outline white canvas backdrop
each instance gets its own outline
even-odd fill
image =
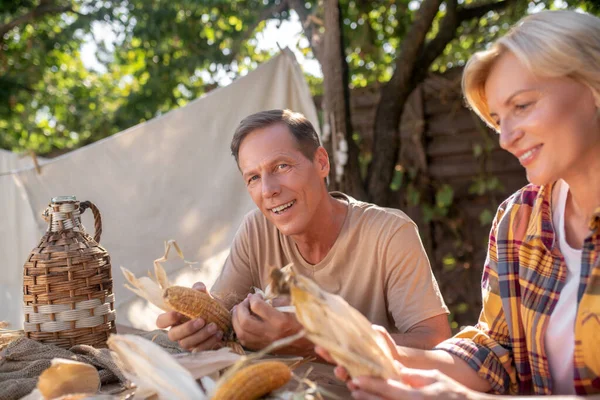
[[[31,212],[31,208],[24,189],[19,183],[12,171],[33,167],[34,163],[31,157],[23,156],[4,150],[0,149],[0,264],[0,320],[8,320],[14,324],[18,324],[21,319],[21,308],[18,306],[22,300],[22,266],[26,256],[40,238],[39,231]]]
[[[30,205],[30,214],[38,216],[53,196],[76,195],[78,200],[90,200],[100,208],[103,220],[102,245],[111,253],[117,308],[117,323],[152,330],[157,311],[123,287],[124,280],[119,267],[124,266],[139,276],[152,269],[153,260],[163,255],[163,242],[169,239],[177,240],[187,259],[199,262],[191,268],[175,257],[165,265],[173,282],[189,285],[200,279],[211,286],[228,254],[231,241],[244,215],[254,207],[229,149],[231,137],[240,120],[254,112],[277,108],[288,108],[303,113],[318,128],[317,113],[306,82],[291,52],[285,51],[225,88],[218,89],[184,107],[43,164],[41,175],[30,169],[13,174],[14,181],[24,189],[27,199],[20,202]],[[18,260],[9,266],[11,279],[0,275],[0,283],[20,293],[22,267],[29,250],[34,247],[47,227],[41,218],[35,218],[39,236],[29,243],[23,253],[23,243],[14,258]],[[21,324],[21,297],[2,298],[0,320],[7,319],[16,324]],[[93,234],[92,213],[86,212],[83,217],[88,233]],[[7,232],[0,239],[11,244],[16,238]]]

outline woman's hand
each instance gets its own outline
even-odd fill
[[[390,334],[384,327],[377,325],[372,325],[372,328],[378,332],[385,340],[387,346],[392,355],[395,360],[400,360],[401,356],[399,350]],[[335,360],[331,356],[327,350],[319,346],[315,346],[315,352],[324,360],[332,364],[336,364]],[[345,382],[351,379],[347,371],[344,367],[338,365],[334,369],[334,373],[336,377],[340,380]]]
[[[398,372],[398,379],[383,379],[363,376],[352,379],[345,368],[339,365],[335,367],[334,372],[337,378],[345,382],[352,393],[353,398],[363,400],[392,400],[409,398],[410,399],[435,399],[439,398],[458,399],[483,399],[489,397],[483,393],[473,391],[437,370],[414,369],[404,367],[401,360],[409,355],[404,353],[402,347],[398,347],[387,331],[383,327],[372,325],[383,337],[395,361]],[[322,359],[333,364],[337,364],[327,350],[316,345],[315,351]]]
[[[349,389],[351,390],[353,398],[360,400],[386,400],[409,399],[437,399],[441,398],[448,399],[464,400],[471,399],[483,399],[488,398],[488,395],[472,391],[449,377],[436,370],[421,370],[405,368],[400,368],[400,380],[382,379],[370,377],[358,377],[347,383]]]

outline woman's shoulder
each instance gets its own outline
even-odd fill
[[[540,186],[532,184],[528,184],[515,192],[510,196],[502,203],[500,207],[505,207],[519,206],[521,205],[533,207],[536,203],[540,197],[546,190],[546,186]]]
[[[494,225],[500,224],[503,220],[510,223],[520,225],[524,222],[532,219],[545,218],[549,218],[550,212],[550,199],[554,183],[548,185],[540,186],[532,184],[528,184],[515,192],[499,205],[497,212]]]

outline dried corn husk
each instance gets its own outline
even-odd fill
[[[398,372],[393,362],[393,356],[384,338],[372,328],[371,323],[358,311],[351,306],[340,296],[328,293],[307,277],[295,274],[293,270],[285,271],[274,269],[271,274],[275,293],[280,294],[290,294],[292,302],[296,309],[296,317],[306,330],[306,337],[314,343],[326,349],[338,364],[346,368],[352,377],[362,376],[366,375],[384,378],[398,378]]]
[[[261,295],[265,302],[272,305],[274,300],[278,295],[274,291],[273,284],[271,281],[266,287],[264,291],[257,287],[253,287],[255,293]],[[281,306],[275,307],[279,312],[295,313],[295,308],[292,304],[288,306]],[[290,273],[293,264],[290,263],[280,269],[284,273]]]
[[[121,267],[123,274],[130,285],[125,284],[124,286],[139,296],[144,298],[156,306],[165,311],[170,311],[174,310],[163,300],[163,291],[167,288],[171,286],[166,273],[161,263],[167,260],[171,247],[174,247],[179,257],[184,260],[183,254],[177,244],[173,239],[165,243],[165,252],[162,257],[154,261],[154,276],[150,271],[147,277],[136,278],[134,274],[125,268]],[[188,265],[193,263],[183,260]]]
[[[171,311],[171,310],[164,301],[162,294],[163,290],[156,280],[153,276],[136,278],[134,274],[122,266],[121,269],[127,281],[131,285],[125,284],[124,286],[139,296],[147,300],[159,308],[165,311]]]
[[[37,387],[42,396],[46,399],[53,399],[59,397],[68,395],[85,393],[90,396],[96,393],[100,387],[100,378],[98,372],[95,367],[89,364],[71,360],[56,358],[51,361],[51,366],[43,371],[38,380]]]
[[[168,293],[175,294],[183,292],[189,293],[193,289],[176,286],[171,284],[161,263],[167,260],[170,248],[174,247],[179,257],[185,259],[175,240],[171,240],[165,243],[165,253],[162,257],[154,261],[154,275],[149,272],[148,277],[136,278],[134,274],[125,268],[120,267],[129,285],[125,284],[124,286],[164,311],[176,311],[182,313],[185,319],[202,317],[207,323],[214,322],[223,331],[225,344],[239,354],[245,354],[242,346],[234,340],[231,318],[231,313],[209,295],[199,292],[193,291],[194,297],[200,298],[206,296],[205,299],[182,304],[175,296],[169,296]],[[183,260],[188,265],[193,263]],[[188,306],[198,306],[193,309]],[[188,298],[180,300],[191,300]]]
[[[185,353],[172,355],[177,362],[191,373],[194,379],[198,379],[202,377],[209,376],[215,380],[219,378],[219,371],[220,371],[234,364],[241,359],[241,355],[234,353],[229,347],[225,347],[218,350],[210,350],[192,353]]]
[[[107,343],[110,349],[117,354],[116,361],[126,378],[137,387],[136,398],[143,398],[156,395],[158,400],[165,399],[194,399],[203,400],[208,398],[196,382],[193,375],[158,345],[149,340],[133,335],[118,335],[110,335]]]
[[[151,398],[159,400],[164,399],[192,399],[209,400],[221,386],[242,369],[257,362],[262,362],[261,358],[274,349],[288,345],[304,336],[302,332],[292,337],[281,339],[259,352],[244,356],[231,353],[229,348],[223,348],[219,350],[177,355],[170,355],[153,342],[135,335],[111,335],[108,341],[109,348],[117,353],[115,359],[126,377],[137,386],[135,397],[140,399]],[[280,390],[270,394],[267,399],[289,399],[322,398],[320,393],[325,391],[307,379],[294,377],[300,384],[295,391]],[[282,362],[290,366],[292,370],[305,360],[301,357],[279,357],[268,360]],[[226,372],[217,378],[217,373],[227,367]],[[202,388],[195,381],[198,377],[202,383]],[[328,394],[329,399],[338,397]]]
[[[5,321],[0,321],[0,351],[2,350],[15,340],[25,335],[23,330],[14,330],[6,329],[9,325],[9,323]]]
[[[175,248],[177,253],[180,258],[185,259],[178,245],[173,239],[165,243],[165,252],[162,257],[154,261],[154,274],[149,272],[147,277],[142,277],[138,278],[130,271],[123,267],[121,269],[127,281],[131,285],[125,284],[124,286],[139,296],[144,298],[156,306],[164,311],[177,311],[177,309],[170,304],[165,297],[165,291],[174,286],[169,282],[168,277],[161,263],[167,260],[171,247]],[[187,264],[194,264],[191,262],[183,260]]]

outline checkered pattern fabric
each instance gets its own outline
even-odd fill
[[[544,346],[544,338],[549,318],[558,300],[567,275],[567,267],[558,247],[553,228],[550,203],[553,185],[541,186],[529,185],[514,194],[499,207],[491,229],[487,259],[484,268],[482,283],[483,308],[477,325],[466,329],[436,347],[462,358],[491,384],[493,393],[552,395],[553,385]],[[600,258],[600,207],[597,207],[589,226],[590,231],[583,244],[580,283],[578,295],[578,308],[575,325],[574,378],[573,384],[578,395],[600,393]]]

